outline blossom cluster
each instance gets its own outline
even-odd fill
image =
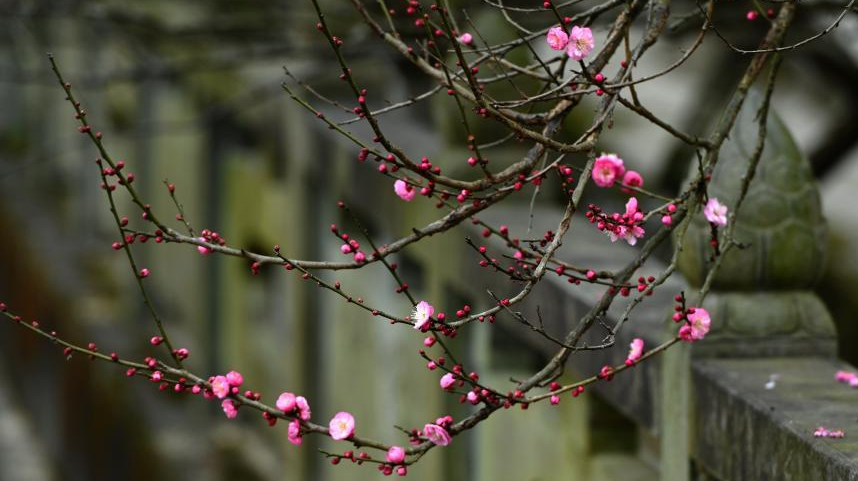
[[[587,213],[585,215],[588,219],[590,223],[595,224],[598,229],[608,235],[612,243],[619,239],[623,239],[630,245],[634,246],[637,242],[637,240],[645,235],[645,231],[642,226],[645,215],[639,210],[637,198],[632,197],[627,201],[624,213],[615,213],[608,215],[602,212],[602,209],[594,204],[589,204]]]
[[[310,421],[312,413],[310,406],[307,400],[302,396],[297,396],[290,392],[285,392],[280,394],[275,404],[278,410],[286,414],[295,416],[289,423],[287,432],[288,440],[293,444],[298,445],[302,444],[302,440],[301,421]]]
[[[219,246],[226,246],[226,240],[219,233],[205,228],[200,234],[202,235],[195,240]],[[207,255],[212,252],[212,248],[202,245],[198,245],[197,248],[198,252],[202,255]]]
[[[591,28],[586,27],[574,26],[568,34],[564,28],[555,26],[549,29],[546,38],[547,43],[551,49],[559,51],[565,50],[567,55],[574,61],[581,61],[593,50],[595,43]]]

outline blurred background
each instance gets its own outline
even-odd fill
[[[101,350],[136,359],[155,353],[147,341],[155,333],[123,257],[109,248],[116,236],[94,163],[95,149],[80,133],[44,54],[52,52],[115,159],[125,159],[140,191],[164,220],[175,214],[162,181],[171,181],[193,227],[216,230],[233,245],[265,253],[278,243],[291,258],[340,260],[339,243],[328,231],[332,222],[357,231],[335,206],[338,198],[350,202],[380,243],[396,239],[440,215],[429,202],[402,203],[372,165],[358,164],[355,149],[290,100],[280,86],[286,80],[307,99],[311,97],[284,75],[283,66],[330,97],[352,104],[306,0],[136,0],[0,0],[0,298],[28,319],[34,318],[77,344],[96,342]],[[417,427],[448,412],[459,418],[469,411],[437,388],[437,374],[428,372],[416,353],[422,338],[409,329],[389,327],[280,269],[268,268],[255,278],[242,259],[198,255],[192,246],[134,245],[140,263],[153,271],[147,283],[176,345],[191,348],[190,368],[203,375],[236,370],[271,403],[284,389],[308,396],[318,423],[344,408],[356,414],[359,433],[389,442],[407,442],[394,426]],[[65,362],[60,349],[8,323],[0,327],[0,480],[176,480],[376,479],[379,475],[372,467],[331,466],[315,449],[345,449],[311,436],[300,449],[287,443],[285,425],[271,429],[253,411],[243,410],[236,421],[227,421],[216,403],[158,391],[154,385],[124,376],[125,371],[77,356]],[[853,14],[830,34],[786,56],[773,103],[816,171],[830,228],[829,263],[819,291],[838,323],[842,358],[858,363],[853,313],[858,307],[858,225],[854,197],[858,166],[858,25]],[[476,431],[457,438],[451,449],[433,451],[408,474],[416,479],[610,479],[607,473],[647,447],[646,435],[593,395],[555,410],[545,406],[499,414]],[[685,131],[705,136],[748,61],[711,35],[684,67],[637,90],[645,105]],[[477,261],[462,246],[462,238],[479,232],[462,225],[445,236],[429,239],[396,257],[413,292],[449,313],[467,302],[477,309],[491,303],[480,284],[461,274]],[[435,86],[374,37],[344,0],[321,1],[359,82],[379,101],[399,102]],[[445,94],[381,117],[388,136],[415,156],[427,155],[449,175],[469,176],[457,108]],[[619,108],[599,148],[619,152],[655,192],[676,192],[693,152],[647,122]],[[523,376],[545,361],[517,329],[497,328],[475,327],[453,343],[461,358],[491,384]],[[382,269],[330,274],[350,292],[403,317],[410,310]],[[754,47],[767,25],[744,20],[752,1],[718,2],[716,26],[737,45]],[[692,41],[700,20],[677,23],[642,62],[638,76],[670,65]],[[517,34],[495,9],[478,0],[450,0],[455,9],[466,8],[477,29],[490,41],[509,40]],[[840,11],[837,2],[803,1],[791,36],[796,41],[824,29]],[[504,166],[520,158],[528,145],[512,141],[490,151],[489,157]],[[492,216],[521,222],[531,189]],[[567,121],[572,132],[589,121],[595,102],[585,102]],[[481,122],[477,134],[487,141],[506,135],[496,124]],[[536,13],[520,22],[535,29],[553,22],[550,14]],[[598,41],[607,33],[608,14],[593,25]],[[126,195],[119,209],[142,227]],[[340,121],[350,117],[318,101],[316,106]],[[539,208],[558,206],[558,197],[543,192]],[[676,18],[695,11],[695,6],[676,3]],[[530,54],[522,48],[510,57],[525,64]],[[361,123],[349,127],[365,136]]]

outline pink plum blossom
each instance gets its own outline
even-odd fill
[[[231,371],[225,375],[226,378],[230,386],[238,387],[243,384],[243,376],[236,371]]]
[[[711,321],[709,313],[705,309],[697,307],[699,308],[694,308],[694,312],[687,315],[688,322],[681,327],[679,331],[679,336],[683,341],[691,342],[703,339],[708,332],[709,332]]]
[[[302,445],[302,439],[300,423],[298,419],[293,419],[288,426],[288,440],[293,444],[298,445]]]
[[[634,222],[638,222],[642,221],[644,217],[643,213],[639,210],[637,197],[630,197],[625,206],[626,210],[625,213],[625,217],[629,220]]]
[[[469,33],[463,33],[463,34],[459,36],[457,40],[462,44],[467,45],[471,45],[473,41],[473,36]]]
[[[555,405],[559,404],[560,400],[560,397],[557,395],[552,395],[550,398],[550,403],[551,405]]]
[[[436,424],[426,424],[423,429],[423,435],[431,442],[437,445],[446,446],[450,443],[452,438],[444,428]]]
[[[628,244],[633,246],[637,244],[637,239],[642,237],[645,233],[644,229],[639,226],[630,226],[618,225],[612,230],[607,231],[612,243],[615,242],[619,239],[624,239]]]
[[[202,255],[206,255],[212,252],[210,248],[203,246],[197,246],[197,248],[198,252]],[[208,240],[203,237],[198,237],[200,238],[195,239],[201,242],[208,242],[206,241]]]
[[[573,26],[573,27],[569,36],[569,42],[567,46],[567,54],[572,60],[579,61],[584,59],[594,48],[594,40],[592,32],[590,28],[586,27]]]
[[[635,225],[628,228],[623,237],[629,245],[635,246],[638,239],[645,235],[644,229],[639,226]]]
[[[225,376],[220,375],[217,376],[211,381],[212,391],[214,395],[221,399],[225,398],[230,392],[230,384]]]
[[[629,365],[633,364],[641,358],[643,352],[644,346],[644,341],[639,338],[635,338],[630,345],[630,350],[626,359],[625,364]]]
[[[455,384],[455,376],[451,373],[446,373],[440,380],[440,385],[442,389],[447,389],[451,387]]]
[[[418,191],[403,180],[399,179],[395,181],[394,186],[395,193],[404,201],[409,202],[414,199]]]
[[[336,413],[329,423],[329,433],[332,439],[337,440],[342,440],[347,439],[354,434],[355,424],[355,420],[352,414],[348,412],[343,411]]]
[[[549,29],[546,38],[546,40],[550,48],[554,50],[564,50],[569,42],[569,37],[565,30],[561,27],[556,26]]]
[[[595,160],[591,176],[598,187],[612,187],[617,179],[621,177],[625,172],[624,161],[615,154],[603,154]]]
[[[703,210],[706,218],[712,224],[719,226],[723,226],[727,224],[727,215],[728,209],[726,205],[720,203],[717,198],[714,197],[709,199]]]
[[[276,407],[285,413],[289,413],[293,411],[296,407],[296,397],[293,393],[287,392],[283,392],[278,398],[276,402]]]
[[[224,399],[222,403],[222,408],[224,412],[228,419],[233,419],[237,416],[238,410],[233,400],[231,399]]]
[[[633,246],[637,243],[637,239],[643,237],[645,233],[644,229],[635,223],[642,221],[644,217],[643,213],[638,208],[638,202],[636,197],[631,197],[626,204],[626,210],[622,217],[624,223],[619,223],[608,228],[605,232],[609,235],[611,242],[615,242],[619,239],[624,239],[628,244]]]
[[[308,401],[302,396],[297,396],[295,400],[296,405],[298,409],[298,415],[302,421],[309,421],[311,417],[311,410]]]
[[[419,330],[423,328],[426,324],[430,322],[431,317],[434,313],[434,307],[425,301],[420,301],[411,316],[414,323],[414,328]]]
[[[386,457],[386,462],[393,464],[398,464],[402,463],[405,459],[405,451],[403,447],[397,446],[393,446],[389,448]]]

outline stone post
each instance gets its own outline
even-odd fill
[[[789,132],[775,113],[771,112],[768,120],[766,144],[747,196],[737,216],[734,238],[746,247],[733,249],[725,258],[704,305],[713,318],[712,329],[705,342],[695,347],[695,354],[723,356],[767,356],[809,354],[836,355],[836,332],[830,315],[819,297],[811,290],[823,272],[828,227],[821,211],[819,194],[809,163],[799,150]],[[757,138],[757,112],[762,101],[762,94],[751,92],[724,147],[709,186],[709,194],[734,210],[739,194],[739,185],[749,163]],[[686,277],[693,292],[700,288],[711,263],[710,228],[702,214],[694,218],[686,236],[686,245],[680,259],[679,268]]]
[[[662,360],[660,402],[661,479],[675,481],[690,480],[690,460],[695,452],[693,429],[696,403],[692,386],[692,364],[695,357],[757,357],[810,355],[832,357],[836,355],[836,331],[830,315],[821,300],[811,289],[819,280],[824,267],[827,227],[821,209],[819,194],[809,163],[799,150],[787,129],[774,112],[769,113],[765,147],[747,196],[737,216],[734,237],[743,247],[733,249],[727,254],[703,304],[712,317],[711,331],[704,341],[690,345],[684,343],[669,350]],[[739,190],[757,141],[758,127],[756,116],[763,96],[753,90],[746,100],[728,140],[723,146],[707,192],[734,211],[739,195]],[[686,276],[692,300],[703,283],[713,260],[710,226],[702,214],[697,214],[688,228],[678,268]],[[670,321],[670,335],[675,335],[676,326]],[[692,174],[698,168],[695,161],[691,166]]]

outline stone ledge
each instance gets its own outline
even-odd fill
[[[692,370],[692,425],[693,455],[703,470],[720,479],[831,480],[858,480],[858,391],[833,380],[836,370],[855,369],[842,362],[820,358],[767,358],[763,359],[720,359],[694,360]],[[813,430],[820,425],[833,429],[842,429],[847,433],[844,439],[813,438]],[[771,374],[779,374],[775,389],[767,390],[764,386]]]

